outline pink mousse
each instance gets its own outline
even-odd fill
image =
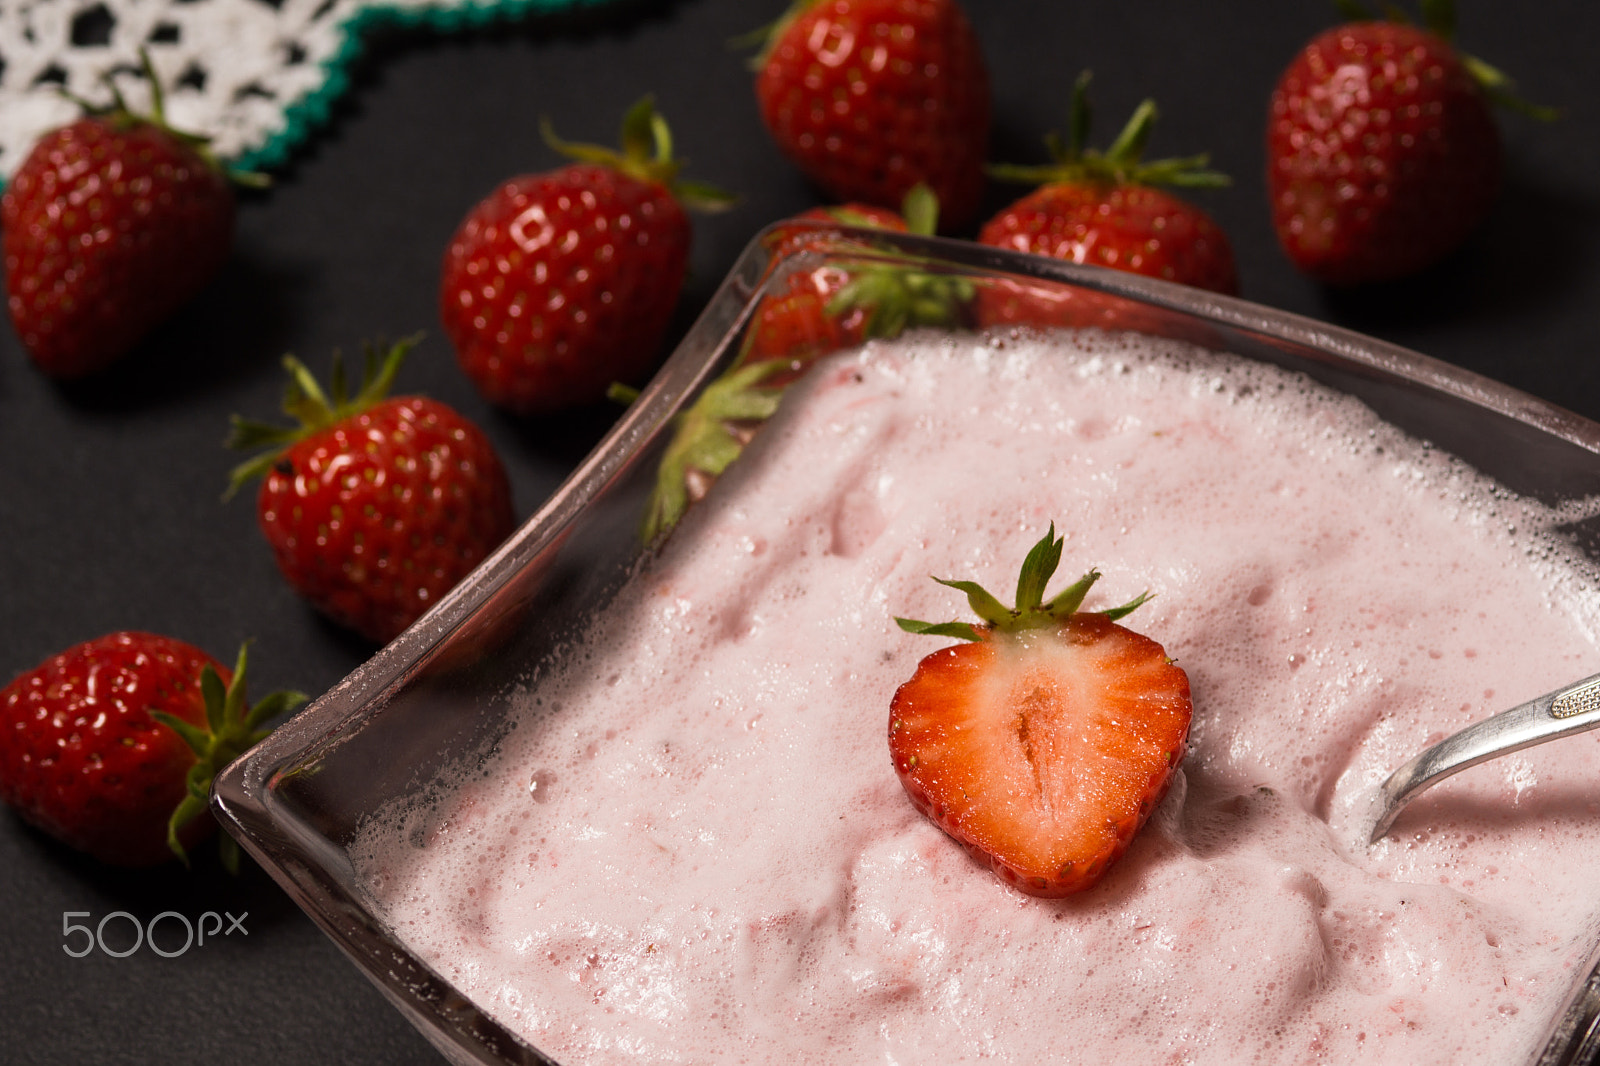
[[[1545,533],[1564,517],[1513,497],[1380,422],[1358,404],[1271,368],[1145,339],[1091,333],[1048,341],[931,338],[874,346],[821,364],[579,648],[531,671],[519,726],[492,765],[439,810],[398,812],[367,835],[362,863],[395,933],[484,1009],[561,1063],[1209,1063],[1518,1064],[1533,1057],[1585,961],[1600,914],[1600,742],[1594,733],[1502,758],[1458,776],[1421,798],[1371,850],[1355,843],[1354,812],[1391,769],[1443,734],[1600,669],[1600,628],[1590,574]],[[930,574],[1004,588],[1051,521],[1066,539],[1058,586],[1093,566],[1104,572],[1087,609],[1155,595],[1124,623],[1153,637],[1189,672],[1196,707],[1189,757],[1167,800],[1118,865],[1092,890],[1062,901],[1037,900],[1010,890],[911,807],[890,765],[886,739],[890,695],[944,639],[906,635],[892,617],[960,618],[966,603]]]

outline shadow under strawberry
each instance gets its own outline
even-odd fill
[[[514,439],[525,458],[535,461],[541,474],[552,479],[540,495],[519,495],[518,499],[541,500],[551,492],[581,460],[585,458],[621,415],[623,407],[608,399],[548,413],[535,418],[521,416],[496,408],[489,409],[499,429]]]
[[[63,875],[72,882],[71,901],[74,907],[89,910],[96,920],[115,910],[128,911],[144,921],[163,911],[176,911],[193,921],[206,911],[250,912],[245,926],[252,936],[288,920],[298,920],[302,912],[262,868],[246,855],[241,857],[239,873],[230,875],[219,859],[213,843],[194,849],[189,869],[176,862],[136,869],[111,866],[56,840],[10,811],[4,812],[15,847],[34,853],[33,860]]]
[[[1587,190],[1554,188],[1519,170],[1508,172],[1502,194],[1481,227],[1464,246],[1428,270],[1398,281],[1345,288],[1323,287],[1322,298],[1327,314],[1341,325],[1380,335],[1394,334],[1404,344],[1407,328],[1471,321],[1492,321],[1559,304],[1582,285],[1588,263],[1594,260],[1600,228],[1600,198]]]
[[[314,629],[319,642],[337,648],[351,664],[351,669],[364,662],[373,655],[378,646],[372,640],[333,621],[302,600],[296,605],[302,609],[308,625]]]
[[[246,249],[238,249],[213,283],[179,313],[159,326],[120,361],[86,378],[56,383],[57,391],[67,403],[89,413],[121,413],[190,405],[196,397],[256,376],[267,366],[274,366],[303,329],[303,295],[314,287],[311,270],[252,258]]]
[[[1040,138],[1037,130],[1023,125],[1003,112],[997,112],[992,130],[989,159],[1030,159],[1038,153]],[[1017,199],[1016,186],[996,181],[987,181],[981,198],[977,219],[961,232],[951,235],[975,240],[983,223],[1003,210]]]

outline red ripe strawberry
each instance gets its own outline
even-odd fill
[[[937,196],[945,223],[957,229],[971,220],[977,211],[984,181],[982,169],[990,127],[990,86],[981,48],[964,13],[953,0],[796,0],[774,28],[754,66],[758,73],[755,87],[762,118],[782,151],[834,199],[895,207],[916,183],[927,183]]]
[[[296,590],[330,618],[381,644],[397,636],[491,553],[514,527],[509,477],[487,436],[475,425],[444,404],[422,396],[385,397],[412,341],[394,345],[382,360],[368,347],[362,386],[354,397],[347,397],[342,366],[336,352],[331,396],[324,393],[307,369],[291,356],[284,361],[292,376],[283,407],[299,424],[289,428],[235,418],[230,447],[273,449],[235,468],[228,495],[256,476],[264,477],[258,496],[258,520],[284,576]]]
[[[894,291],[862,292],[859,285],[841,298],[856,276],[837,264],[791,274],[787,284],[758,303],[753,321],[742,342],[740,363],[785,360],[790,369],[763,380],[766,386],[786,385],[818,358],[873,336],[888,335],[881,317],[874,317],[881,304],[898,302]],[[774,265],[784,264],[791,258],[821,245],[839,226],[930,235],[937,225],[938,204],[929,187],[919,184],[907,193],[900,212],[859,203],[811,208],[773,227],[766,240]]]
[[[686,274],[692,230],[683,206],[711,210],[728,205],[729,197],[707,186],[679,180],[667,126],[647,96],[628,111],[622,127],[622,152],[558,141],[546,125],[545,136],[554,149],[581,161],[547,173],[523,175],[505,182],[470,211],[451,239],[443,261],[440,314],[462,367],[489,401],[518,413],[546,411],[599,400],[613,382],[637,380],[656,360]]]
[[[206,811],[207,790],[215,773],[267,733],[262,724],[305,700],[297,693],[275,692],[249,709],[245,703],[245,650],[231,672],[199,648],[171,638],[140,632],[120,632],[74,646],[14,679],[0,693],[0,797],[27,821],[69,845],[115,866],[148,866],[179,856],[216,828]]]
[[[831,297],[845,284],[843,272],[826,268],[792,274],[786,285],[759,303],[744,341],[743,355],[746,363],[777,361],[787,364],[788,370],[774,373],[764,382],[772,387],[786,384],[819,358],[850,345],[851,334],[859,334],[863,312],[851,313],[849,323],[829,311]]]
[[[1499,189],[1502,167],[1501,143],[1490,108],[1491,100],[1547,120],[1554,113],[1516,98],[1509,78],[1489,65],[1453,49],[1454,5],[1446,0],[1423,4],[1428,29],[1396,22],[1362,21],[1342,25],[1313,38],[1282,73],[1272,95],[1267,128],[1267,182],[1273,222],[1280,243],[1297,269],[1328,284],[1349,285],[1394,280],[1427,268],[1461,245],[1486,215]]]
[[[1147,304],[1109,294],[1052,282],[997,277],[979,282],[973,306],[975,319],[980,328],[1018,326],[1039,329],[1066,328],[1093,328],[1108,331],[1135,331],[1170,337],[1180,324],[1177,318]]]
[[[1071,137],[1064,147],[1054,135],[1046,139],[1055,161],[1043,166],[994,166],[990,173],[1005,180],[1042,183],[1040,188],[1004,209],[982,227],[979,243],[1133,272],[1228,294],[1237,292],[1237,279],[1230,241],[1205,211],[1155,186],[1207,187],[1228,183],[1224,176],[1205,169],[1205,155],[1141,164],[1140,157],[1156,116],[1155,104],[1147,99],[1137,109],[1113,145],[1104,154],[1084,148],[1089,123],[1086,74],[1079,77],[1073,93]]]
[[[893,765],[915,806],[1015,888],[1035,896],[1058,897],[1091,888],[1122,853],[1160,800],[1185,752],[1192,710],[1187,677],[1155,642],[1115,623],[1145,600],[1144,596],[1104,613],[1079,612],[1079,606],[1099,575],[1092,571],[1046,603],[1042,595],[1059,562],[1062,545],[1052,528],[1027,556],[1018,585],[1016,609],[1007,609],[975,582],[940,581],[965,593],[984,624],[897,621],[907,631],[957,637],[969,641],[928,655],[893,698],[888,735]]]
[[[152,116],[132,115],[118,93],[112,107],[47,134],[35,146],[13,176],[0,201],[9,316],[23,345],[44,373],[63,379],[82,377],[113,363],[206,286],[230,255],[235,202],[228,178],[205,150],[203,139],[173,130],[164,123],[160,90],[147,62],[146,69],[152,88]]]
[[[982,228],[980,243],[1133,272],[1227,294],[1237,293],[1237,279],[1230,245],[1224,232],[1199,208],[1148,184],[1088,185],[1071,182],[1051,182],[1009,206]]]

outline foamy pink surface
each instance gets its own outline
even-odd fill
[[[1444,733],[1600,669],[1593,591],[1537,531],[1555,520],[1381,425],[1364,408],[1273,370],[1152,342],[1087,334],[1053,345],[939,340],[873,347],[819,367],[570,661],[535,671],[521,722],[487,778],[464,787],[448,812],[402,812],[367,835],[364,865],[396,933],[483,1007],[560,1062],[1031,1062],[1515,1064],[1530,1059],[1583,963],[1600,913],[1600,741],[1591,734],[1503,758],[1451,779],[1417,802],[1370,852],[1354,844],[1354,811],[1390,769]],[[1054,902],[1008,889],[911,808],[890,766],[885,736],[891,693],[941,641],[900,632],[892,617],[958,618],[966,604],[928,575],[972,578],[1006,591],[1024,554],[1051,522],[1066,539],[1061,578],[1102,570],[1090,609],[1156,593],[1127,623],[1158,640],[1189,674],[1196,706],[1190,753],[1174,791],[1119,865],[1091,892]]]

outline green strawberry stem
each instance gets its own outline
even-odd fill
[[[1064,538],[1056,538],[1053,521],[1045,536],[1031,548],[1021,568],[1016,590],[1014,607],[1007,607],[976,582],[933,578],[936,582],[967,594],[969,604],[985,625],[981,628],[973,623],[958,621],[932,623],[897,617],[895,621],[903,630],[916,634],[941,636],[970,641],[985,640],[984,632],[1013,632],[1056,625],[1077,613],[1087,594],[1101,575],[1095,570],[1090,571],[1047,602],[1043,598],[1049,582],[1060,564]],[[1142,593],[1128,603],[1096,613],[1114,621],[1126,616],[1150,598],[1150,593]]]
[[[606,396],[608,400],[625,407],[635,402],[641,394],[642,390],[624,383],[614,381],[607,387]]]
[[[1478,57],[1456,48],[1457,55],[1469,74],[1492,103],[1540,122],[1554,121],[1560,117],[1560,109],[1551,106],[1535,104],[1523,98],[1516,92],[1514,80],[1497,68]],[[1455,0],[1419,0],[1422,26],[1437,37],[1455,47],[1457,19]],[[1348,22],[1372,21],[1380,17],[1360,0],[1334,0],[1336,9]],[[1410,16],[1396,4],[1385,3],[1382,17],[1388,21],[1403,24],[1413,24]]]
[[[1534,104],[1517,94],[1514,81],[1501,71],[1474,55],[1458,52],[1464,66],[1491,101],[1498,106],[1541,122],[1551,122],[1560,118],[1560,109],[1547,105]]]
[[[206,811],[210,787],[215,774],[272,731],[264,724],[306,702],[306,695],[293,691],[274,691],[245,712],[248,641],[240,649],[230,683],[225,688],[219,675],[209,663],[203,667],[200,680],[205,706],[206,726],[198,726],[167,712],[150,710],[151,717],[174,731],[194,753],[196,760],[186,775],[187,794],[169,818],[167,841],[171,850],[187,867],[188,857],[179,837],[182,828]],[[224,833],[220,842],[223,864],[232,872],[237,872],[238,856],[237,843]]]
[[[148,114],[136,112],[131,108],[109,72],[102,78],[112,98],[110,105],[97,105],[62,88],[60,94],[83,110],[87,116],[104,120],[121,130],[127,130],[143,124],[153,125],[200,156],[208,165],[237,185],[257,189],[269,187],[272,180],[265,174],[225,166],[211,149],[209,137],[175,128],[166,119],[164,90],[146,49],[140,47],[139,54],[142,71],[150,87],[150,110]]]
[[[758,47],[758,52],[748,62],[749,69],[758,72],[765,66],[774,47],[791,25],[809,9],[817,4],[820,0],[793,0],[780,17],[772,22],[734,38],[731,44],[736,48]]]
[[[540,120],[541,135],[551,148],[569,159],[610,167],[636,180],[662,185],[686,208],[708,213],[728,209],[738,201],[733,195],[707,183],[683,180],[679,176],[685,160],[674,158],[671,131],[665,119],[655,108],[653,97],[647,94],[630,107],[623,119],[620,138],[621,150],[598,145],[565,141],[557,136],[548,117]]]
[[[265,474],[293,443],[371,407],[386,398],[410,349],[421,340],[420,333],[396,342],[381,354],[376,345],[363,344],[364,364],[360,387],[350,395],[342,353],[335,349],[326,393],[308,368],[291,354],[282,361],[291,378],[282,402],[282,410],[294,423],[287,426],[233,416],[226,446],[236,450],[269,449],[234,468],[223,499],[229,499],[244,485]]]
[[[1058,134],[1050,133],[1044,138],[1053,162],[1042,165],[991,164],[986,170],[995,179],[1034,185],[1089,182],[1156,185],[1195,188],[1227,186],[1232,181],[1227,175],[1207,169],[1209,158],[1206,154],[1144,162],[1140,161],[1159,111],[1153,100],[1147,99],[1140,103],[1109,149],[1102,153],[1086,146],[1092,118],[1086,91],[1093,75],[1084,70],[1075,81],[1069,109],[1069,140],[1063,145]]]
[[[901,205],[901,215],[905,222],[909,233],[922,236],[932,236],[936,233],[939,213],[939,203],[937,195],[926,183],[919,181],[907,191]]]

